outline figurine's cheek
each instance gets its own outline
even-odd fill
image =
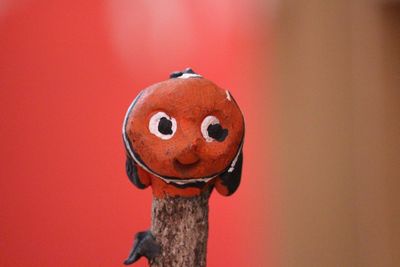
[[[226,143],[227,144],[216,144],[210,149],[205,149],[201,154],[202,158],[206,159],[210,159],[210,161],[220,162],[221,161],[229,160],[229,158],[233,157],[235,152],[234,146],[230,144]]]

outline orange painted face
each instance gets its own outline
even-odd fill
[[[124,123],[124,137],[128,152],[136,164],[164,182],[172,182],[176,185],[180,185],[200,182],[207,183],[223,173],[234,167],[241,151],[244,133],[244,123],[242,113],[228,91],[220,88],[209,80],[199,77],[190,78],[174,78],[153,85],[142,91],[131,106]]]

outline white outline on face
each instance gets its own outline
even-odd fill
[[[228,90],[224,91],[226,92],[226,97],[228,101],[232,101],[231,96]]]

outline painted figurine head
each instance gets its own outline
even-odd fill
[[[126,169],[129,178],[138,188],[145,188],[151,185],[155,196],[159,197],[172,196],[195,196],[206,190],[216,187],[217,191],[224,195],[230,195],[236,190],[240,183],[242,164],[242,151],[244,136],[244,120],[240,109],[228,90],[223,90],[212,82],[195,73],[190,68],[184,71],[172,73],[169,79],[153,85],[140,92],[128,109],[123,124],[123,138],[127,153]]]

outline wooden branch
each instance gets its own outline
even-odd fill
[[[150,262],[150,267],[173,266],[191,266],[202,267],[206,266],[206,254],[208,234],[208,203],[210,192],[206,191],[199,196],[186,198],[182,197],[153,198],[152,209],[152,224],[151,231],[157,242],[161,247],[161,253]]]

